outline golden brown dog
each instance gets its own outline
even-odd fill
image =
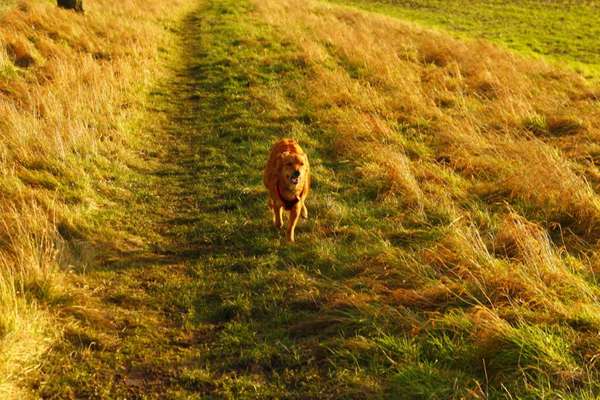
[[[276,228],[282,228],[282,209],[289,211],[290,215],[287,232],[287,240],[294,242],[294,231],[300,215],[308,219],[308,213],[305,203],[310,187],[310,171],[308,158],[296,141],[292,139],[281,139],[272,146],[269,158],[263,174],[263,181],[269,192],[269,206],[273,213],[273,221]]]

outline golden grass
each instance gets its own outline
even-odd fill
[[[469,177],[476,177],[475,183],[488,182],[498,190],[507,190],[515,197],[533,202],[545,212],[547,219],[561,221],[565,212],[585,224],[596,224],[599,214],[596,194],[586,182],[586,165],[574,166],[566,153],[571,149],[551,137],[533,138],[522,123],[529,116],[539,112],[549,116],[548,130],[577,135],[588,142],[599,133],[600,118],[593,99],[581,100],[583,94],[595,90],[575,74],[558,70],[541,62],[522,59],[483,42],[463,43],[443,35],[401,23],[391,19],[313,3],[303,7],[291,0],[283,3],[263,2],[256,5],[265,19],[276,26],[286,27],[287,34],[303,46],[302,60],[313,68],[310,84],[314,108],[323,110],[319,115],[339,133],[339,149],[350,154],[370,152],[373,144],[379,144],[395,154],[389,160],[403,170],[404,174],[393,174],[410,197],[422,197],[410,174],[411,162],[395,161],[414,145],[406,135],[419,136],[438,153],[446,154],[453,169]],[[432,153],[421,158],[423,169],[435,160]],[[381,154],[382,146],[374,146],[373,153]],[[567,118],[563,115],[578,115],[579,119]],[[384,163],[382,169],[390,167]]]
[[[95,181],[101,177],[101,165],[111,168],[127,168],[127,144],[136,139],[127,129],[126,121],[136,112],[137,90],[142,90],[157,72],[157,47],[165,37],[162,22],[184,2],[140,1],[121,3],[99,1],[88,5],[85,16],[63,10],[48,2],[22,1],[0,14],[0,212],[3,217],[0,230],[0,397],[5,398],[24,398],[19,386],[55,336],[52,317],[40,304],[59,300],[66,293],[62,270],[67,259],[73,262],[73,256],[66,253],[56,226],[67,226],[74,220],[83,220],[102,200]],[[89,261],[78,259],[79,264]]]
[[[291,93],[309,107],[316,124],[332,138],[336,161],[351,164],[362,187],[375,189],[374,199],[407,211],[397,217],[398,229],[416,222],[428,226],[443,225],[440,236],[413,253],[390,245],[364,262],[356,279],[373,288],[373,293],[356,293],[343,286],[323,297],[324,309],[367,308],[376,301],[431,312],[431,326],[447,306],[462,306],[475,329],[469,333],[493,371],[510,370],[512,357],[495,356],[495,349],[517,353],[524,343],[531,347],[529,357],[554,375],[577,381],[584,379],[576,362],[560,353],[569,349],[561,336],[544,350],[544,331],[527,323],[574,320],[599,328],[597,286],[592,282],[599,255],[593,246],[600,237],[600,200],[595,190],[600,181],[600,171],[596,166],[600,128],[599,90],[569,71],[518,57],[483,42],[464,42],[388,18],[305,0],[255,0],[256,13],[299,49],[297,63],[308,67],[307,81],[295,83]],[[3,220],[0,230],[0,394],[20,398],[20,381],[53,339],[52,318],[39,304],[61,300],[66,284],[60,271],[73,256],[66,253],[64,228],[82,220],[105,200],[100,192],[104,168],[127,169],[129,145],[137,139],[126,125],[136,111],[136,91],[145,86],[155,72],[157,44],[163,33],[156,21],[176,7],[157,0],[120,3],[98,0],[81,15],[30,0],[0,16],[0,210]],[[283,89],[269,98],[275,115],[288,107]],[[420,278],[399,283],[389,271],[392,265]],[[339,204],[326,209],[330,218],[342,220],[350,211]],[[334,248],[331,241],[323,240],[317,250],[325,261]],[[307,289],[298,296],[313,301],[317,294]],[[317,223],[315,229],[324,231],[338,228]],[[296,330],[319,328],[315,325],[297,326]]]
[[[386,176],[396,183],[388,185],[412,203],[424,203],[423,188],[428,182],[416,182],[414,176],[423,175],[423,169],[429,169],[435,153],[443,153],[455,171],[473,179],[474,187],[481,189],[484,182],[497,191],[509,191],[511,198],[527,201],[538,207],[547,221],[566,223],[570,218],[574,228],[596,237],[600,213],[597,196],[586,180],[594,175],[595,167],[586,164],[572,166],[572,144],[576,136],[589,144],[600,131],[600,118],[594,97],[585,96],[598,91],[573,73],[562,71],[541,62],[523,59],[484,42],[461,42],[444,35],[399,22],[393,19],[315,3],[303,6],[292,0],[283,3],[263,2],[256,6],[267,21],[286,30],[287,34],[303,47],[302,61],[312,67],[310,93],[318,94],[311,100],[325,122],[339,134],[339,150],[346,156],[371,153],[366,159],[381,168],[379,173],[368,167],[368,179],[378,176]],[[400,161],[417,145],[409,137],[421,139],[434,150],[427,154],[419,154],[419,168],[410,160]],[[546,133],[537,139],[532,136],[526,121],[533,115],[544,115]],[[557,142],[556,136],[569,136],[568,143]],[[396,172],[389,173],[389,164],[396,164]]]
[[[596,141],[600,133],[599,90],[574,73],[534,60],[522,58],[481,41],[462,42],[442,34],[385,17],[312,1],[288,0],[282,1],[254,1],[258,15],[299,48],[298,61],[309,68],[307,90],[297,93],[314,111],[318,124],[333,133],[339,160],[350,159],[367,187],[379,179],[378,200],[396,201],[399,207],[408,206],[421,221],[444,214],[452,223],[443,239],[418,255],[418,262],[433,267],[438,279],[392,290],[381,290],[391,303],[428,310],[458,304],[494,309],[494,328],[480,331],[482,345],[504,339],[518,344],[521,335],[536,338],[543,333],[518,330],[506,323],[568,320],[570,310],[577,309],[594,325],[598,288],[589,280],[594,264],[580,254],[582,249],[596,255],[594,245],[600,238],[600,198],[596,192],[598,178]],[[573,361],[553,366],[552,374],[580,375],[577,365]],[[537,355],[551,361],[557,354]]]

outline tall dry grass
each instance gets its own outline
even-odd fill
[[[140,93],[156,74],[158,46],[166,39],[164,25],[184,2],[137,1],[115,2],[101,0],[88,5],[85,15],[62,10],[47,2],[21,1],[0,15],[0,214],[2,218],[0,222],[0,398],[23,398],[24,393],[18,388],[56,335],[51,316],[44,305],[57,301],[69,293],[63,272],[66,262],[87,263],[66,253],[65,241],[72,239],[67,228],[77,223],[84,224],[90,213],[104,201],[96,186],[104,168],[109,174],[125,168],[136,134],[128,129],[127,122],[139,112],[143,97]]]
[[[392,162],[405,172],[401,174],[391,174],[400,194],[421,204],[423,181],[416,185],[410,175],[418,176],[440,153],[455,172],[473,179],[474,183],[487,182],[497,190],[506,190],[513,200],[524,200],[539,208],[546,221],[566,223],[569,217],[574,228],[596,237],[600,211],[598,200],[589,182],[597,176],[594,164],[573,162],[592,156],[586,149],[600,132],[600,115],[597,108],[598,90],[573,73],[543,63],[518,57],[484,42],[461,42],[445,35],[383,17],[342,8],[311,3],[303,6],[293,1],[279,2],[261,2],[257,7],[267,21],[286,30],[288,35],[302,46],[301,60],[312,67],[310,93],[319,93],[312,100],[321,117],[339,134],[339,150],[350,156],[359,153],[381,165],[380,175],[390,176],[385,159],[393,160],[398,157],[418,159],[424,168],[418,168],[414,161]],[[428,145],[429,153],[423,153],[422,144]]]
[[[254,1],[258,16],[299,48],[298,63],[308,66],[307,81],[292,94],[308,104],[320,125],[332,136],[337,158],[351,161],[357,176],[367,182],[381,180],[378,199],[407,207],[413,212],[398,224],[420,222],[437,225],[441,214],[448,221],[441,239],[414,255],[417,263],[431,267],[434,278],[416,280],[412,288],[394,281],[379,283],[395,290],[382,289],[381,293],[390,303],[420,310],[446,310],[452,306],[470,307],[473,321],[483,308],[493,329],[481,329],[474,339],[486,357],[492,357],[491,348],[517,346],[521,341],[530,340],[532,359],[546,361],[554,373],[570,377],[570,382],[586,379],[573,359],[558,361],[560,351],[545,353],[539,349],[538,339],[548,332],[531,326],[543,322],[585,321],[586,326],[598,326],[598,289],[594,276],[595,243],[600,239],[600,198],[596,191],[599,181],[596,142],[600,134],[600,89],[572,72],[538,61],[523,58],[480,41],[466,42],[387,17],[311,1],[287,0],[279,1]],[[562,339],[556,339],[556,350],[563,347]]]

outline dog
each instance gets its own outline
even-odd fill
[[[263,181],[269,193],[268,203],[273,215],[274,226],[278,229],[282,227],[282,213],[284,209],[290,212],[287,231],[287,239],[293,243],[295,239],[295,229],[300,216],[308,219],[308,212],[305,202],[310,190],[310,168],[307,156],[295,140],[286,138],[278,141],[273,145],[263,174]]]

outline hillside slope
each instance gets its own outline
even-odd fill
[[[87,269],[76,268],[66,285],[78,295],[49,304],[64,328],[60,340],[47,355],[30,388],[41,398],[409,398],[593,398],[599,394],[597,360],[600,325],[597,242],[600,237],[600,172],[596,164],[600,129],[600,90],[569,71],[517,56],[483,42],[464,42],[389,18],[306,0],[201,0],[174,29],[180,40],[162,49],[166,73],[138,95],[145,96],[127,120],[137,140],[118,141],[126,162],[104,174],[97,206],[57,231],[75,250],[93,252]],[[281,136],[297,137],[309,155],[315,182],[308,203],[310,219],[297,228],[297,243],[290,245],[270,225],[261,173],[271,143]]]
[[[531,56],[543,56],[559,65],[566,64],[587,76],[597,80],[600,76],[600,55],[597,38],[600,34],[600,26],[596,17],[600,9],[598,2],[561,0],[552,1],[520,0],[499,1],[477,0],[466,2],[458,0],[329,0],[335,3],[355,6],[370,11],[390,15],[443,29],[461,37],[474,38],[482,38]]]

